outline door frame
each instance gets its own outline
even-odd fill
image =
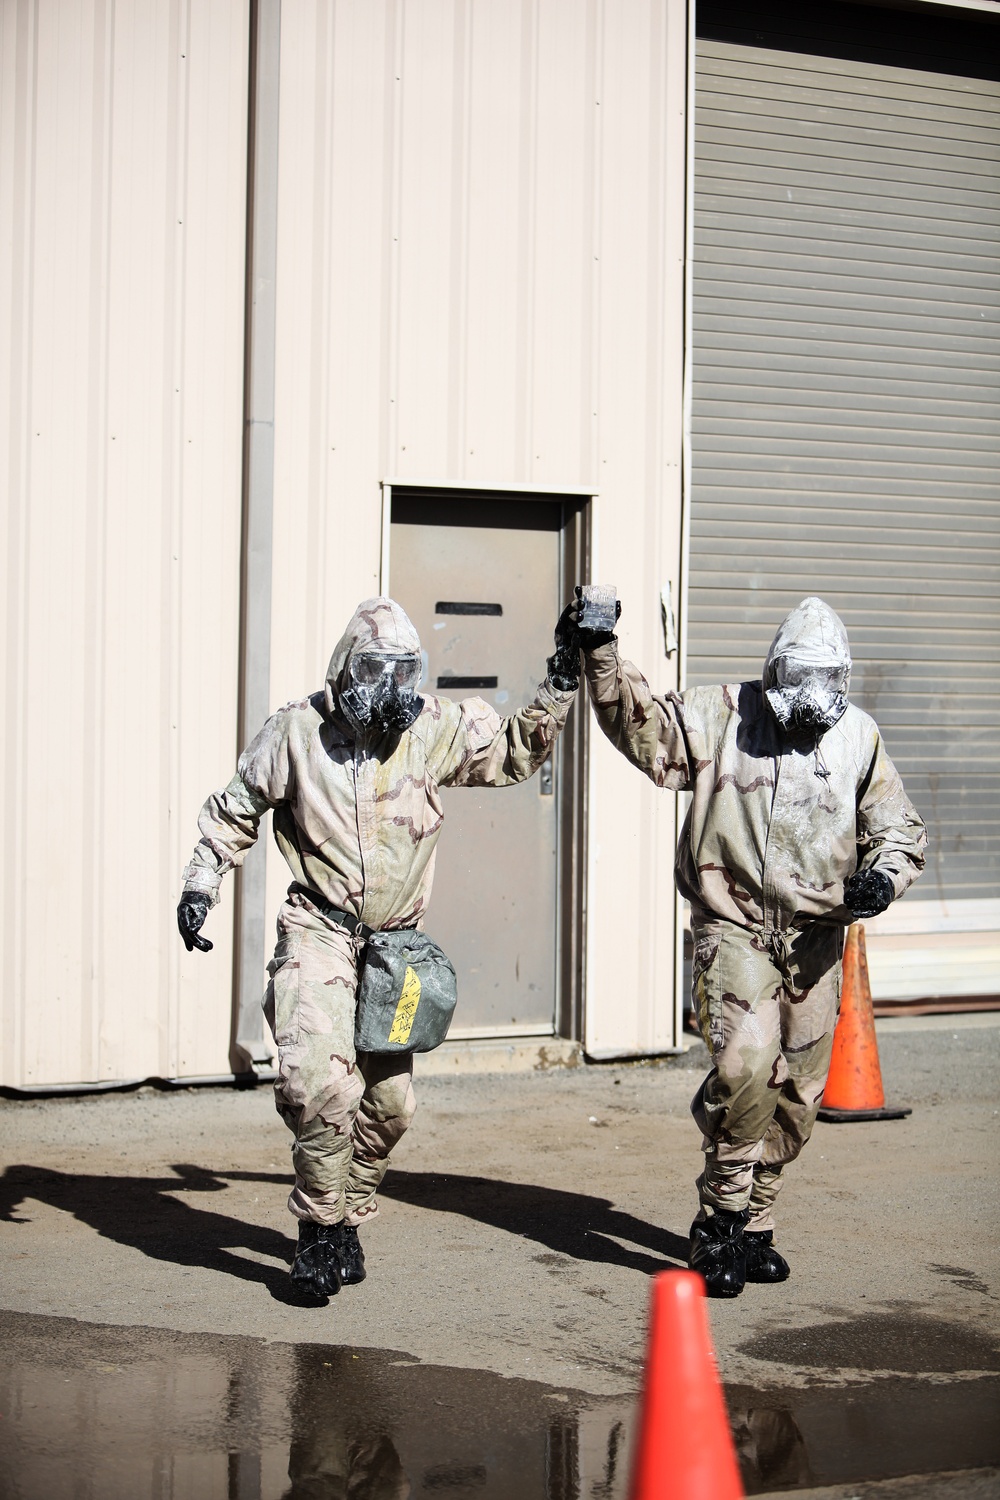
[[[576,1042],[583,1039],[586,970],[587,866],[587,810],[589,718],[581,686],[581,699],[560,739],[560,763],[557,794],[558,798],[556,976],[555,1036]],[[458,493],[487,500],[532,499],[561,502],[562,509],[559,568],[564,600],[570,599],[575,583],[590,583],[592,506],[598,491],[582,487],[504,484],[491,487],[480,482],[402,479],[382,479],[379,589],[388,594],[391,586],[391,519],[393,490],[428,499],[451,497]]]

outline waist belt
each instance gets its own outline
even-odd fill
[[[302,896],[326,917],[352,934],[360,933],[366,941],[372,936],[374,931],[357,917],[334,906],[316,891],[295,881],[289,888],[289,895],[293,892]]]

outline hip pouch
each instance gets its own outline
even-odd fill
[[[387,1054],[431,1051],[445,1040],[458,998],[455,968],[441,948],[424,933],[411,930],[374,932],[367,940],[357,999],[355,1042],[356,1051]]]

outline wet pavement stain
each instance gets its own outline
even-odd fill
[[[99,1494],[103,1500],[413,1500],[441,1496],[468,1500],[624,1500],[634,1404],[628,1397],[606,1399],[521,1378],[422,1364],[403,1353],[318,1344],[290,1345],[243,1337],[88,1324],[65,1318],[0,1312],[0,1493],[8,1500],[60,1500]],[[1000,1379],[987,1375],[947,1383],[891,1377],[860,1385],[781,1390],[727,1387],[731,1423],[748,1493],[1000,1464],[997,1418]],[[837,1323],[818,1326],[839,1353]],[[765,1335],[778,1340],[786,1363],[791,1332]]]
[[[944,1277],[963,1290],[971,1290],[992,1298],[989,1286],[971,1270],[964,1268],[934,1263],[930,1263],[929,1268],[934,1274]]]
[[[1000,1371],[1000,1349],[993,1340],[968,1327],[907,1309],[882,1313],[867,1313],[851,1318],[785,1329],[773,1329],[748,1340],[740,1346],[745,1353],[762,1361],[802,1367],[923,1374],[947,1374]]]

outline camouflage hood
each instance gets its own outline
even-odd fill
[[[788,613],[780,625],[767,654],[763,671],[763,687],[765,691],[776,686],[775,663],[780,656],[792,656],[801,662],[819,666],[844,666],[848,670],[846,693],[850,679],[851,657],[846,629],[836,612],[820,598],[810,595]]]
[[[361,601],[332,655],[326,676],[324,698],[327,714],[334,713],[337,698],[348,686],[348,665],[352,656],[358,651],[373,652],[385,655],[420,655],[420,643],[416,630],[401,606],[388,597],[380,596]]]

